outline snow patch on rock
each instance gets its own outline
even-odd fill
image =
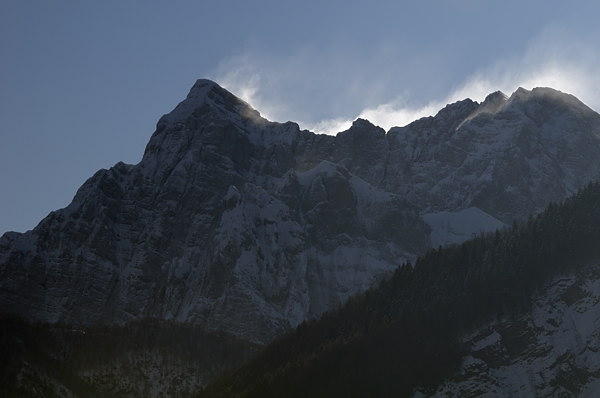
[[[432,228],[431,237],[432,248],[453,244],[459,244],[475,237],[479,234],[487,232],[491,232],[506,226],[505,224],[490,215],[475,207],[471,207],[466,209],[454,212],[448,211],[424,214],[422,218]]]

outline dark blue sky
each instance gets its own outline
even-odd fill
[[[159,117],[183,99],[196,78],[211,78],[247,100],[264,115],[276,121],[296,120],[304,127],[334,134],[359,115],[387,128],[435,111],[449,101],[470,97],[478,101],[491,91],[546,85],[573,93],[597,110],[600,105],[600,78],[596,77],[600,64],[597,48],[600,31],[596,26],[600,8],[583,1],[505,1],[467,0],[354,2],[350,1],[137,1],[129,0],[90,2],[58,0],[0,1],[0,231],[31,229],[52,210],[66,206],[79,186],[97,170],[121,161],[137,164]]]

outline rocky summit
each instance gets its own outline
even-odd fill
[[[50,213],[36,228],[23,234],[10,232],[0,237],[0,311],[20,316],[26,320],[87,326],[118,325],[137,319],[152,318],[203,325],[207,329],[227,332],[254,343],[267,343],[281,333],[344,302],[350,296],[371,287],[403,263],[411,261],[432,246],[461,242],[483,231],[495,229],[542,210],[549,202],[562,200],[588,182],[600,178],[600,116],[572,96],[547,88],[519,89],[509,97],[497,91],[480,104],[469,99],[445,106],[437,115],[386,131],[358,118],[349,129],[334,136],[314,134],[291,122],[277,123],[266,120],[250,106],[210,80],[198,80],[185,100],[160,120],[138,165],[117,164],[108,170],[100,170],[81,187],[68,207]]]

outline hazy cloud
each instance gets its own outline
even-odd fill
[[[600,110],[600,99],[597,94],[600,88],[600,59],[592,43],[573,39],[559,29],[546,29],[530,41],[526,51],[497,61],[493,64],[475,71],[459,85],[444,92],[435,92],[436,97],[425,101],[406,90],[399,95],[389,91],[398,89],[385,83],[393,78],[387,69],[381,73],[376,69],[380,62],[352,66],[352,58],[344,57],[345,65],[335,57],[323,60],[317,52],[307,50],[291,57],[270,58],[247,54],[235,57],[222,64],[217,73],[216,80],[256,108],[267,118],[278,121],[292,120],[315,132],[333,134],[347,129],[356,118],[365,118],[387,130],[391,127],[405,125],[421,117],[432,115],[447,104],[468,98],[481,102],[489,93],[500,90],[509,95],[520,86],[529,89],[541,86],[551,87],[574,95],[594,109]],[[444,73],[443,62],[436,71],[428,69],[426,73]],[[415,79],[427,80],[427,76],[414,76]],[[394,98],[383,103],[380,98]],[[400,66],[397,73],[402,73]]]

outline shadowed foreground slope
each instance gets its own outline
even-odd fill
[[[76,327],[65,325],[30,324],[12,316],[0,316],[0,397],[85,398],[186,397],[225,370],[239,365],[242,361],[258,351],[258,346],[221,332],[207,332],[199,326],[158,320],[142,320],[122,326],[102,327]]]

